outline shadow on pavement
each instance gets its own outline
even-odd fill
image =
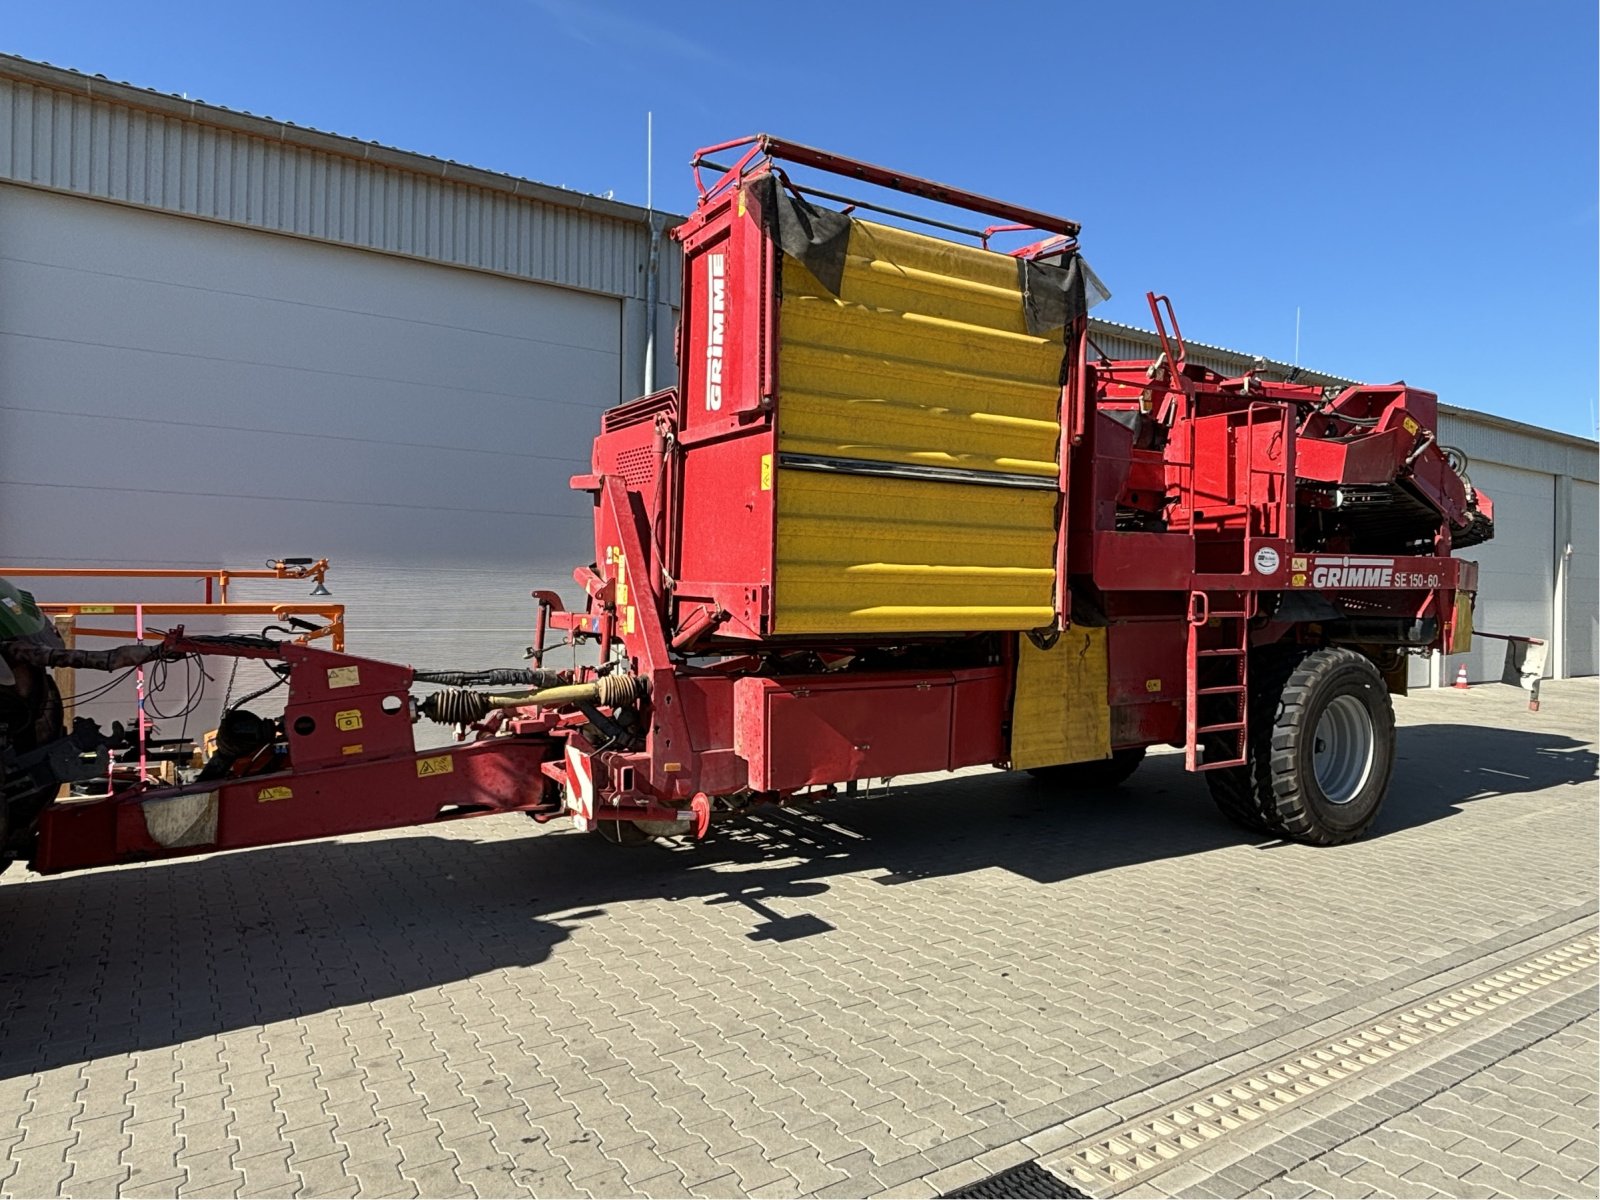
[[[814,915],[782,916],[768,902],[816,896],[839,874],[868,872],[884,886],[996,867],[1043,883],[1213,850],[1251,838],[1223,821],[1177,755],[1154,755],[1126,787],[1064,796],[1022,775],[983,774],[893,788],[880,797],[756,812],[700,846],[652,845],[628,851],[573,832],[552,832],[482,841],[422,834],[268,848],[188,861],[14,883],[0,890],[0,1078],[304,1016],[546,960],[576,923],[602,917],[611,905],[650,898],[745,906],[752,917],[751,940],[783,941],[826,934],[833,928]],[[1589,746],[1562,735],[1444,724],[1405,727],[1391,797],[1374,835],[1382,836],[1447,817],[1474,800],[1592,782],[1597,758]]]

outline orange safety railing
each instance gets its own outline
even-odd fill
[[[335,651],[344,650],[344,605],[319,602],[317,598],[330,595],[325,582],[330,563],[324,559],[276,559],[262,568],[243,569],[209,568],[67,568],[0,565],[0,577],[14,579],[29,578],[92,579],[163,579],[203,581],[205,597],[199,602],[143,602],[37,601],[41,612],[58,620],[64,635],[132,640],[164,636],[165,629],[146,624],[146,618],[184,616],[208,617],[267,616],[284,623],[295,617],[316,617],[326,623],[313,630],[302,630],[294,640],[306,642],[328,636]],[[315,580],[311,601],[240,603],[229,601],[230,582],[244,579]],[[135,628],[105,628],[79,624],[80,617],[105,615],[135,616]]]

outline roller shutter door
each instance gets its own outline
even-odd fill
[[[584,468],[601,409],[619,400],[620,302],[552,287],[10,186],[0,190],[0,559],[66,565],[255,565],[279,555],[328,555],[335,598],[348,606],[351,652],[438,666],[515,664],[530,638],[530,587],[572,589],[571,566],[591,560],[590,502],[566,486]],[[309,584],[240,587],[239,600],[303,595]]]
[[[1600,642],[1600,486],[1575,479],[1572,485],[1571,545],[1573,550],[1566,566],[1566,640],[1565,673],[1569,676],[1593,675],[1600,671],[1597,646]]]
[[[1496,531],[1492,541],[1463,551],[1461,556],[1479,562],[1479,590],[1474,621],[1476,627],[1500,633],[1550,638],[1554,591],[1554,476],[1494,463],[1473,461],[1470,468],[1471,481],[1493,499]],[[1472,652],[1465,656],[1470,681],[1499,680],[1505,660],[1505,643],[1476,638]],[[1447,657],[1445,684],[1453,682],[1462,656]]]

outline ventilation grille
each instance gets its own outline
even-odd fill
[[[602,431],[611,432],[651,420],[659,413],[673,413],[676,408],[676,390],[667,389],[612,408],[602,414]]]
[[[635,447],[619,451],[616,456],[616,469],[630,489],[640,491],[653,487],[656,476],[657,456],[651,447]]]

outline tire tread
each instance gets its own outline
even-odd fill
[[[1383,697],[1387,720],[1375,722],[1376,753],[1386,759],[1381,765],[1386,789],[1394,751],[1394,720],[1382,675],[1367,657],[1347,647],[1283,647],[1261,652],[1252,662],[1250,729],[1250,762],[1245,766],[1211,772],[1206,776],[1215,803],[1227,817],[1251,830],[1324,847],[1363,837],[1380,809],[1382,798],[1358,824],[1347,828],[1333,827],[1320,818],[1314,800],[1306,793],[1298,763],[1303,739],[1314,734],[1307,715],[1326,679],[1337,672],[1354,668],[1366,673]]]

